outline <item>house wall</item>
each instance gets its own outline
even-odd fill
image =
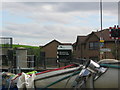
[[[59,43],[54,41],[54,42],[51,43],[41,49],[41,51],[45,52],[45,57],[48,58],[57,58],[57,48],[59,44]]]
[[[96,35],[95,36],[94,34],[90,36],[89,39],[87,39],[85,43],[87,44],[85,44],[85,48],[83,48],[82,52],[83,50],[83,57],[88,59],[94,57],[98,57],[99,59],[99,48],[94,50],[95,49],[90,49],[89,47],[89,43],[92,42],[99,42],[98,36],[97,38]]]
[[[115,59],[115,55],[113,55],[113,51],[115,54],[115,51],[114,51],[116,47],[115,42],[105,42],[105,44],[103,48],[107,48],[111,49],[111,52],[105,52],[104,54],[104,58],[108,58]],[[120,44],[117,46],[120,47]],[[119,50],[118,51],[119,53]]]
[[[78,45],[78,42],[76,46],[74,46],[73,50],[73,54],[74,58],[80,58],[81,56],[81,44],[79,43]]]
[[[80,42],[76,44],[76,48],[74,50],[74,55],[75,57],[73,58],[85,58],[86,59],[95,58],[96,59],[97,57],[99,61],[100,55],[100,48],[93,50],[89,48],[89,42],[98,42],[99,44],[99,39],[95,34],[91,34],[91,36],[90,34],[88,38],[84,43],[80,43]],[[113,55],[113,51],[115,48],[115,42],[111,41],[107,42],[109,41],[105,42],[107,41],[104,42],[104,47],[102,48],[110,48],[111,50],[111,52],[104,52],[103,55],[103,59],[115,59],[115,55]],[[119,53],[120,53],[119,49],[118,52]],[[119,46],[117,47],[120,47],[120,43]]]

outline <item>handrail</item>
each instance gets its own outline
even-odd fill
[[[101,67],[107,67],[112,68],[116,68],[120,69],[120,66],[108,64],[100,64]]]
[[[72,66],[76,66],[76,64],[73,64],[69,65],[55,69],[45,71],[38,73],[35,74],[38,75],[49,72],[54,71],[61,70]],[[13,81],[20,76],[21,76],[22,73],[19,73],[18,76],[11,80],[12,81]],[[31,75],[33,74],[28,74]]]
[[[76,75],[80,73],[80,71],[77,71],[73,73],[60,79],[54,82],[53,82],[42,89],[47,88],[55,84],[68,78],[72,76]]]

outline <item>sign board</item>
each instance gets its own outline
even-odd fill
[[[67,52],[63,51],[60,51],[59,50],[58,55],[69,55],[69,52],[65,51]]]
[[[100,42],[104,43],[104,40],[100,40]]]
[[[69,63],[71,61],[72,57],[73,48],[72,45],[59,45],[57,49],[57,56],[58,62],[65,63]]]
[[[102,52],[111,52],[111,49],[109,48],[103,48],[99,50]]]
[[[109,34],[110,38],[115,39],[120,39],[120,27],[118,26],[116,27],[115,25],[114,27],[110,27],[109,30]]]
[[[100,42],[100,47],[103,47],[104,46],[104,42]]]
[[[73,50],[73,49],[72,45],[59,45],[57,49],[58,50]]]
[[[100,54],[104,54],[104,52],[100,52]]]

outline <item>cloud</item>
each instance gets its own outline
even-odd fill
[[[83,0],[85,1],[81,0],[73,0],[75,1],[71,0],[58,0],[60,1],[56,0],[5,0],[2,2],[100,2],[97,0]],[[119,2],[119,0],[103,0],[103,2]]]
[[[38,2],[18,2],[20,3],[14,2],[4,2],[3,5],[3,11],[5,11],[7,12],[14,17],[15,16],[21,19],[22,19],[23,23],[17,23],[20,21],[16,18],[15,17],[15,21],[6,21],[4,22],[3,31],[3,36],[13,36],[11,37],[15,38],[15,43],[19,42],[21,40],[20,42],[22,43],[35,44],[39,45],[40,44],[44,44],[47,42],[48,42],[53,39],[57,39],[63,42],[75,42],[77,35],[86,35],[92,31],[92,30],[99,29],[99,23],[100,25],[99,16],[100,13],[99,8],[99,3],[97,2],[78,2],[71,2],[67,3],[63,2],[58,3],[52,2],[48,3]],[[112,3],[108,2],[107,3],[103,3],[103,13],[105,16],[105,17],[109,16],[110,17],[106,19],[106,22],[110,23],[111,22],[115,23],[117,18],[118,13],[117,8],[118,10],[117,3],[113,2]],[[28,22],[26,23],[24,23],[25,20],[23,19],[28,18]],[[31,20],[29,23],[29,18]],[[108,19],[111,18],[110,20]],[[115,20],[113,19],[116,18]]]
[[[76,38],[76,33],[81,35],[85,35],[88,31],[89,33],[90,28],[81,27],[77,26],[78,27],[74,26],[68,27],[64,25],[60,24],[62,25],[59,24],[50,26],[41,26],[36,23],[32,24],[34,23],[30,24],[6,24],[8,25],[4,28],[3,29],[3,36],[9,35],[10,36],[18,38],[21,38],[22,41],[24,38],[26,39],[30,38],[28,39],[33,39],[38,40],[39,38],[40,42],[38,43],[43,44],[47,41],[47,42],[53,39],[57,39],[62,41],[65,42],[74,42],[75,38],[74,40],[73,37]]]
[[[39,12],[53,11],[54,13],[54,11],[57,12],[57,11],[60,12],[69,12],[80,11],[84,12],[82,11],[86,12],[84,11],[98,11],[100,6],[100,3],[98,2],[62,2],[64,3],[60,2],[52,2],[48,3],[44,2],[45,3],[41,2],[25,2],[21,3],[23,2],[18,3],[12,2],[8,3],[10,2],[4,2],[3,5],[3,9],[5,9],[5,8],[13,11],[16,10],[14,11],[18,11],[18,10],[22,12],[27,12],[25,11],[29,12],[30,10],[30,12],[34,10],[34,11]],[[116,2],[103,2],[103,6],[104,10],[108,10],[109,12],[116,11],[117,11],[116,8],[116,6],[119,4]]]
[[[91,15],[99,15],[100,11],[99,12],[100,7],[99,6],[99,2],[81,2],[75,3],[77,2],[60,3],[52,3],[54,2],[49,3],[45,3],[37,2],[39,3],[34,2],[30,3],[32,2],[25,2],[23,3],[3,3],[3,10],[10,11],[8,12],[13,14],[13,15],[24,16],[29,17],[27,18],[32,18],[36,22],[43,23],[49,21],[60,23],[69,23],[75,21],[76,21],[74,17],[74,16],[87,17]],[[117,16],[118,14],[118,10],[117,3],[113,2],[106,2],[108,3],[103,3],[103,14],[109,16],[109,15],[113,16]]]

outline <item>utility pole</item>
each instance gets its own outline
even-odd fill
[[[105,52],[101,52],[101,50],[104,44],[104,41],[102,35],[103,37],[102,32],[102,26],[103,28],[102,23],[103,25],[102,21],[103,23],[102,18],[102,0],[100,0],[100,16],[101,28],[100,40],[99,44],[100,42],[100,51],[99,49],[100,53],[100,60],[103,59],[103,53]]]
[[[101,19],[100,17],[101,23],[101,32],[102,30],[102,0],[100,0],[100,13]]]

